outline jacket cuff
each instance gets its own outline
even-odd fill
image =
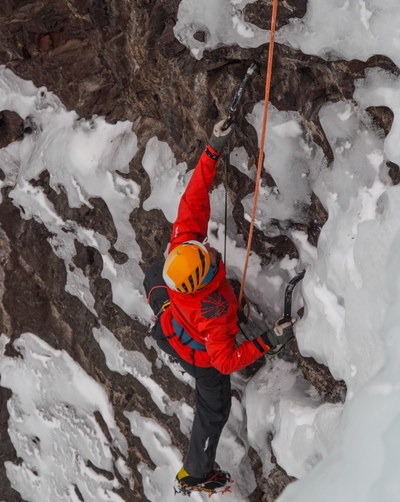
[[[205,150],[205,152],[208,156],[214,160],[218,160],[221,154],[222,153],[218,152],[212,148],[210,144],[208,144]]]
[[[254,345],[256,346],[258,350],[262,353],[269,351],[272,348],[267,344],[266,344],[262,338],[261,337],[261,336],[253,340]]]

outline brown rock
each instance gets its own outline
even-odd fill
[[[24,122],[18,114],[14,112],[6,110],[3,110],[0,114],[0,148],[6,147],[10,143],[19,139],[23,136],[24,132]]]

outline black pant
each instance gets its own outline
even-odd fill
[[[156,339],[159,347],[177,360],[185,371],[195,378],[196,407],[189,447],[184,463],[184,468],[193,477],[204,477],[214,466],[217,446],[224,426],[228,419],[231,405],[231,390],[230,375],[225,375],[214,368],[203,368],[195,366],[196,352],[194,349],[194,363],[189,363],[182,359],[171,346],[163,333],[160,322],[157,322],[154,330]],[[145,277],[144,284],[147,294],[156,286],[165,286],[162,276],[163,263],[157,263],[150,268]],[[167,290],[163,288],[155,288],[151,294],[150,305],[154,313],[157,313],[168,296]]]

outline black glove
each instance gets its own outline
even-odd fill
[[[222,153],[229,139],[232,135],[236,127],[236,124],[232,124],[225,130],[221,130],[225,122],[225,119],[215,124],[212,134],[209,141],[210,146],[218,153]]]
[[[282,318],[275,322],[274,330],[269,330],[263,333],[261,337],[265,344],[267,344],[270,348],[274,348],[280,345],[284,344],[294,337],[293,326],[295,320],[290,319],[288,320]]]

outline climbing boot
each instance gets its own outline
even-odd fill
[[[230,491],[231,477],[229,473],[220,469],[212,469],[205,477],[201,478],[193,477],[182,467],[176,477],[174,485],[175,493],[178,493],[191,496],[190,495],[193,491],[206,492],[210,496],[214,493],[223,493]]]

